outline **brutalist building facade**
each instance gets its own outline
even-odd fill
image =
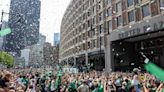
[[[11,0],[9,16],[9,26],[12,30],[12,33],[8,35],[7,34],[6,41],[5,50],[9,52],[18,52],[25,47],[30,45],[35,44],[38,42],[39,38],[39,30],[40,8],[41,4],[40,0]]]
[[[144,63],[143,64],[143,59],[140,52],[144,52],[147,57],[152,61],[162,67],[164,67],[164,24],[164,9],[163,11],[164,4],[164,0],[72,0],[66,11],[62,21],[61,30],[60,53],[60,62],[63,62],[64,64],[77,65],[84,65],[93,64],[94,68],[101,70],[105,67],[107,71],[127,70],[131,70],[136,67],[142,67]]]

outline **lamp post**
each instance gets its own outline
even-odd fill
[[[2,23],[0,27],[0,32],[2,28],[2,26],[3,22],[2,24],[3,20],[4,14],[10,14],[6,12],[3,11],[5,10],[2,10],[1,15],[1,21],[0,22]]]

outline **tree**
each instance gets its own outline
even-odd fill
[[[6,65],[8,66],[6,67],[12,67],[14,64],[14,60],[13,56],[7,53],[8,52],[2,52],[1,50],[0,55],[0,63]]]

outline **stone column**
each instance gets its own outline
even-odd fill
[[[67,67],[69,65],[68,58],[66,58]]]
[[[105,51],[105,70],[108,74],[109,73],[112,71],[112,64],[111,61],[112,63],[111,54],[111,43],[109,39],[110,39],[109,34],[107,37],[107,45]]]
[[[76,66],[76,56],[74,56],[74,66]]]
[[[88,64],[88,53],[86,51],[85,56],[85,61],[87,62],[85,62],[87,66]]]

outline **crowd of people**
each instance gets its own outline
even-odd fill
[[[12,70],[0,70],[0,92],[164,92],[164,87],[163,82],[157,79],[153,76],[147,73],[142,73],[137,71],[129,73],[130,72],[116,72],[108,73],[95,71],[91,71],[87,73],[61,73],[53,71],[51,73],[50,71],[42,72],[31,70],[33,71],[26,71],[20,72]]]

